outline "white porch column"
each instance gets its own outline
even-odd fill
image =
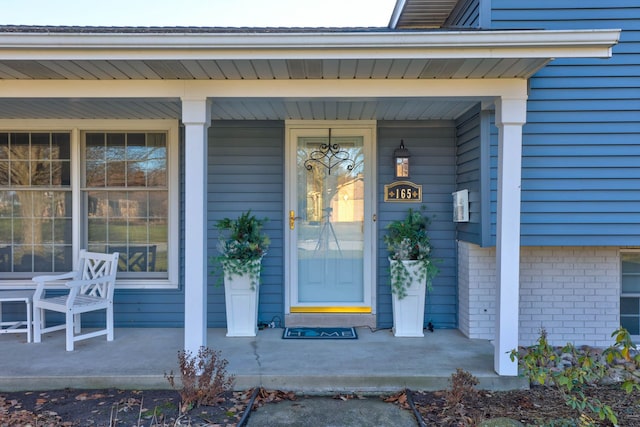
[[[499,375],[516,376],[518,372],[517,362],[511,362],[508,352],[518,347],[519,323],[519,287],[520,265],[521,168],[522,146],[522,127],[526,120],[526,99],[499,98],[496,102],[496,124],[499,130],[497,216],[496,260],[497,270],[496,333],[494,360],[494,369]]]
[[[185,129],[185,287],[185,298],[184,345],[185,349],[195,355],[201,346],[207,346],[207,211],[207,133],[210,122],[210,102],[205,98],[194,99],[190,98],[182,98],[182,119]]]

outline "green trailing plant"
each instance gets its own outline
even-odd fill
[[[232,388],[235,377],[226,373],[227,360],[221,357],[221,352],[207,347],[201,347],[195,357],[190,351],[184,350],[178,352],[178,362],[181,380],[181,387],[178,387],[173,371],[165,375],[171,387],[177,390],[181,397],[180,412],[184,413],[203,405],[214,406],[222,401],[221,396]]]
[[[432,249],[428,235],[428,226],[431,221],[418,210],[409,209],[406,218],[389,223],[386,228],[387,232],[383,238],[389,252],[390,266],[391,289],[400,299],[405,297],[413,280],[426,280],[428,290],[432,290],[432,280],[439,271],[431,258]],[[402,261],[415,261],[418,267],[413,274]]]
[[[588,386],[601,380],[607,372],[607,367],[589,352],[583,353],[577,351],[574,345],[569,343],[561,348],[561,353],[570,355],[570,360],[575,361],[569,366],[562,366],[555,349],[548,343],[546,330],[542,329],[536,344],[520,351],[514,349],[509,353],[512,361],[517,359],[523,374],[533,383],[552,386],[559,392],[568,406],[577,411],[581,426],[596,425],[587,412],[595,415],[601,420],[607,420],[617,426],[617,417],[612,408],[602,403],[599,399],[588,397],[585,391]]]
[[[268,218],[259,219],[249,211],[242,213],[237,219],[225,218],[216,222],[216,227],[219,232],[219,239],[218,246],[219,256],[210,258],[210,264],[214,264],[214,273],[218,272],[216,266],[221,266],[224,274],[231,277],[248,275],[253,291],[260,281],[261,259],[266,253],[270,243],[270,239],[263,231],[263,227]]]

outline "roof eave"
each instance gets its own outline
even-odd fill
[[[156,33],[150,34],[86,33],[52,34],[30,33],[0,33],[0,59],[12,60],[151,59],[198,59],[215,57],[221,59],[253,59],[390,58],[503,58],[507,57],[530,58],[591,57],[610,57],[612,47],[619,41],[620,29],[599,29],[595,30],[525,30],[503,31],[462,31],[339,33],[290,33],[230,34]]]

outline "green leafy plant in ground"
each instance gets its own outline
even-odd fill
[[[607,420],[617,426],[617,417],[612,408],[604,404],[598,398],[589,398],[585,392],[587,387],[602,380],[607,373],[608,367],[590,352],[578,352],[573,344],[569,343],[561,349],[561,353],[571,355],[572,364],[564,367],[554,348],[548,343],[546,330],[542,329],[536,344],[527,348],[521,352],[512,349],[510,356],[512,361],[518,358],[519,365],[523,373],[533,383],[553,386],[560,392],[566,404],[578,413],[580,426],[588,426],[595,425],[595,421],[589,414],[596,416],[600,420]],[[616,343],[604,351],[608,363],[612,362],[616,357],[631,361],[631,349],[635,348],[629,334],[623,327],[613,332],[612,337],[616,337]],[[631,374],[621,386],[628,393],[639,386]],[[634,360],[636,364],[640,361],[640,357],[636,356]]]
[[[633,369],[636,370],[640,367],[640,353],[639,353],[632,357],[631,351],[637,349],[631,338],[631,336],[627,330],[622,327],[612,333],[612,337],[615,337],[615,343],[604,351],[608,363],[611,364],[615,362],[615,359],[620,359],[633,364]],[[620,386],[628,393],[630,393],[634,390],[640,390],[640,386],[638,383],[638,378],[629,373]]]
[[[221,357],[221,352],[202,346],[195,357],[187,350],[178,351],[178,362],[180,370],[181,388],[177,385],[173,371],[165,375],[171,387],[177,390],[181,397],[180,412],[184,413],[195,407],[199,407],[203,405],[212,406],[220,403],[222,395],[231,389],[234,381],[234,375],[227,375],[226,368],[228,361]]]

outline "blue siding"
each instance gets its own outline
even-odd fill
[[[432,219],[429,235],[434,248],[433,257],[438,260],[440,274],[434,279],[434,291],[428,295],[424,321],[433,321],[437,328],[452,328],[457,326],[457,284],[455,232],[455,226],[452,221],[452,202],[451,193],[456,189],[455,138],[456,130],[453,122],[436,122],[378,122],[378,230],[378,327],[391,327],[392,323],[391,297],[389,283],[387,252],[383,239],[386,226],[390,221],[403,218],[408,208],[420,209],[421,203],[384,203],[384,185],[394,181],[392,163],[393,153],[402,139],[411,153],[411,182],[423,185],[423,203]]]
[[[638,216],[640,205],[640,77],[640,3],[636,0],[538,0],[534,3],[515,0],[493,0],[492,22],[495,29],[531,28],[550,29],[579,29],[622,28],[620,43],[614,47],[612,59],[566,59],[554,61],[531,78],[527,123],[523,129],[522,210],[522,244],[527,245],[593,245],[640,246],[640,222]],[[492,142],[492,234],[495,243],[496,131],[494,127]]]
[[[482,145],[481,109],[478,105],[456,120],[456,191],[465,189],[469,190],[469,206],[470,214],[468,223],[457,223],[457,239],[482,245],[483,225],[483,206],[489,204],[483,191],[485,187],[483,184],[487,175],[484,168],[487,164],[485,157],[488,157],[488,152]]]
[[[445,24],[445,27],[453,27],[476,28],[480,26],[480,0],[461,0],[451,13]]]
[[[217,255],[217,233],[214,222],[225,217],[237,217],[241,212],[251,209],[256,216],[269,218],[265,229],[271,240],[271,246],[267,255],[263,260],[260,293],[259,320],[270,321],[276,316],[283,320],[284,314],[283,214],[284,210],[284,123],[279,121],[255,121],[247,122],[222,121],[213,123],[209,131],[208,220],[208,249],[210,257]],[[224,290],[222,286],[214,286],[219,281],[219,276],[211,276],[209,281],[208,304],[208,327],[226,327],[225,313]]]

